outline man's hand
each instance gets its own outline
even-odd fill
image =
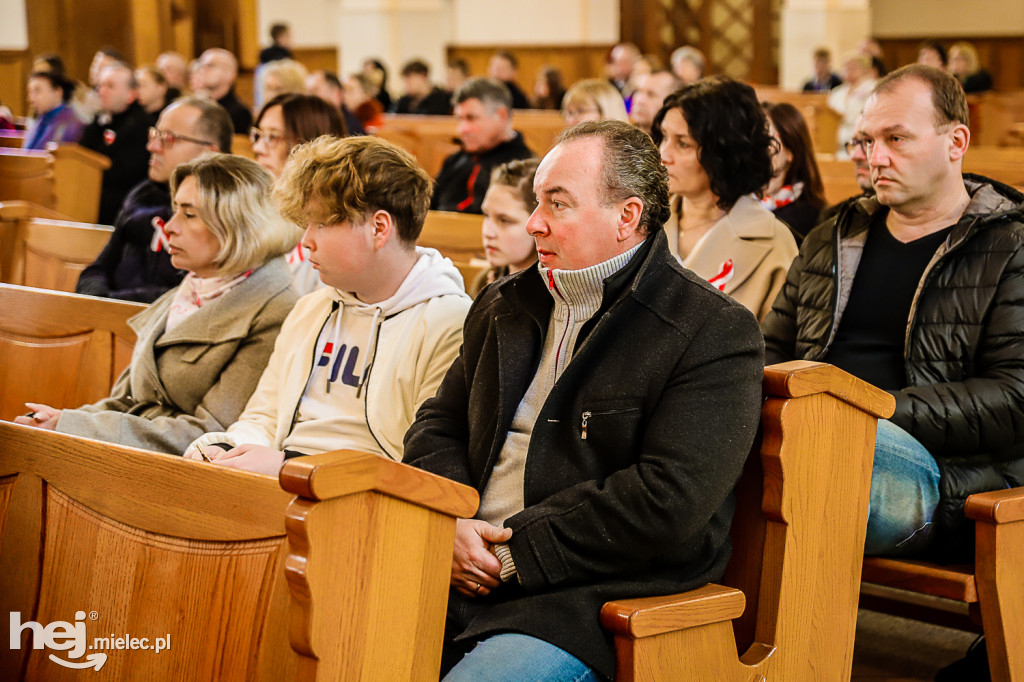
[[[216,457],[207,450],[207,453],[214,463],[230,467],[242,469],[257,473],[265,474],[277,477],[285,459],[285,452],[265,446],[252,444],[242,444]]]
[[[482,520],[457,519],[452,569],[451,585],[460,592],[469,597],[484,596],[501,584],[500,578],[501,564],[493,552],[492,547],[494,543],[508,542],[512,535],[511,529],[494,526]]]
[[[15,423],[26,425],[49,430],[54,430],[63,410],[56,409],[42,404],[28,403],[24,404],[32,411],[29,415],[19,416],[14,419]]]

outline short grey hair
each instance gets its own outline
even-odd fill
[[[512,96],[507,86],[497,79],[480,77],[468,79],[456,92],[452,99],[453,106],[460,104],[470,99],[478,99],[491,110],[501,107],[506,108],[511,114],[512,106]]]
[[[235,132],[230,116],[224,108],[211,98],[200,95],[190,95],[175,100],[170,106],[190,106],[200,111],[200,115],[196,122],[196,136],[215,144],[221,152],[228,153],[232,151],[232,139]],[[249,131],[238,131],[247,133]]]
[[[603,142],[602,157],[602,196],[607,206],[636,196],[643,202],[643,208],[638,227],[648,236],[662,228],[670,214],[667,169],[662,165],[660,152],[648,135],[634,126],[624,122],[613,120],[583,122],[563,131],[556,140],[557,146],[588,137],[597,137]]]
[[[298,227],[282,218],[271,197],[274,179],[268,171],[254,161],[236,155],[208,152],[193,160],[176,166],[170,177],[170,189],[173,197],[181,183],[190,176],[195,179],[198,199],[196,209],[206,228],[219,240],[220,248],[214,260],[219,276],[234,275],[256,268],[294,248],[303,233]]]

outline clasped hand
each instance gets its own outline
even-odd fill
[[[493,549],[493,544],[507,542],[512,536],[512,529],[498,527],[481,520],[469,519],[457,519],[452,568],[451,586],[467,597],[485,596],[500,585],[501,563],[495,555]]]

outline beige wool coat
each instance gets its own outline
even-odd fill
[[[94,404],[63,411],[56,427],[58,431],[170,454],[181,454],[192,440],[208,431],[223,431],[238,418],[255,387],[270,356],[282,324],[297,299],[289,270],[283,258],[276,258],[254,271],[248,278],[190,315],[170,332],[165,332],[166,319],[177,288],[172,289],[128,322],[138,335],[131,362],[114,386],[110,397]]]
[[[798,253],[798,248],[789,228],[751,196],[742,196],[734,205],[732,209],[709,230],[686,259],[680,259],[683,265],[714,285],[762,319],[770,312],[772,304],[784,282],[790,265]],[[671,196],[671,216],[665,226],[671,252],[678,258],[679,222],[682,200],[680,196]]]

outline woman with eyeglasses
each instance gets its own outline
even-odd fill
[[[346,137],[346,128],[338,110],[320,98],[312,95],[298,94],[285,94],[275,97],[266,103],[256,118],[255,126],[250,130],[250,139],[257,162],[266,169],[276,178],[280,176],[292,148],[323,135]],[[300,243],[288,253],[287,260],[293,275],[296,289],[301,296],[320,287],[319,274],[310,265]]]
[[[767,315],[798,250],[790,229],[755,199],[772,178],[772,153],[777,145],[770,136],[768,121],[752,87],[723,76],[703,79],[670,94],[653,120],[652,139],[658,144],[668,175],[671,215],[665,226],[670,247],[684,265],[763,319]]]
[[[566,93],[562,101],[562,114],[569,126],[585,121],[614,120],[629,122],[622,94],[606,79],[584,79],[573,84]]]
[[[77,409],[60,410],[29,402],[30,414],[15,419],[18,423],[171,454],[182,453],[189,443],[204,432],[224,430],[237,419],[265,368],[281,325],[297,299],[283,255],[293,244],[299,230],[281,217],[270,198],[274,178],[252,160],[228,154],[210,153],[176,167],[170,179],[174,212],[165,229],[172,264],[188,273],[182,282],[128,322],[138,336],[130,365],[117,381],[109,398]]]

